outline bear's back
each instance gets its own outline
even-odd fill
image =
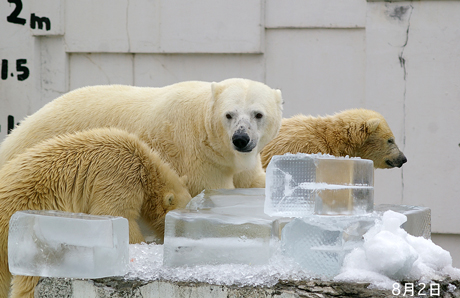
[[[146,176],[145,164],[150,157],[150,148],[133,135],[121,130],[108,128],[86,131],[62,135],[49,139],[30,148],[7,163],[0,171],[0,199],[11,200],[12,204],[21,201],[14,194],[23,196],[38,209],[51,209],[62,210],[55,204],[68,204],[65,210],[75,212],[87,212],[89,197],[106,187],[122,185],[134,189],[142,189],[142,177]]]
[[[106,85],[85,87],[69,92],[47,104],[34,114],[28,117],[6,137],[0,146],[0,168],[15,155],[40,142],[54,136],[71,132],[103,127],[115,127],[135,134],[148,143],[155,138],[155,134],[164,130],[164,126],[174,119],[174,123],[183,128],[188,126],[180,122],[191,122],[190,117],[204,118],[203,113],[207,110],[203,108],[210,96],[206,96],[207,91],[210,95],[210,84],[205,82],[198,82],[192,81],[179,83],[161,88],[141,87],[118,85]]]

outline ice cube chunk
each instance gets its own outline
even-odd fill
[[[82,278],[98,278],[125,275],[129,258],[129,232],[128,221],[123,217],[100,216],[77,213],[71,213],[59,211],[29,211],[18,211],[10,218],[8,241],[8,256],[9,268],[12,274],[19,275],[53,277]]]
[[[364,159],[343,157],[335,157],[330,155],[297,153],[273,156],[266,170],[266,199],[263,212],[271,216],[298,217],[307,216],[313,214],[365,214],[373,211],[373,161]]]
[[[193,198],[191,200],[186,207],[186,209],[193,210],[209,210],[214,213],[223,214],[246,215],[260,216],[266,218],[270,218],[263,212],[263,208],[265,199],[265,188],[239,188],[235,189],[205,190]]]
[[[427,239],[431,239],[431,209],[427,207],[417,206],[403,205],[382,204],[374,206],[374,210],[382,215],[385,212],[389,210],[404,214],[407,218],[407,221],[401,226],[405,231],[414,236],[419,237],[421,236]]]
[[[284,255],[290,258],[301,266],[304,270],[309,271],[313,276],[330,278],[338,274],[340,270],[345,256],[352,250],[357,247],[362,246],[363,242],[363,235],[375,224],[376,214],[372,213],[367,215],[343,216],[333,216],[313,215],[303,218],[297,218],[286,224],[282,231],[282,236],[281,245]]]
[[[280,238],[278,221],[261,213],[261,217],[243,212],[238,214],[217,213],[210,210],[184,210],[174,210],[167,213],[165,220],[164,261],[164,266],[183,266],[229,264],[247,264],[252,265],[267,264]],[[243,205],[237,208],[245,209]]]

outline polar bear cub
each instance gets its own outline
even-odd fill
[[[127,217],[129,223],[130,243],[139,243],[144,240],[136,220],[141,218],[162,236],[164,230],[164,217],[169,210],[185,207],[191,197],[185,186],[185,177],[181,178],[146,144],[133,134],[117,129],[103,128],[62,135],[44,141],[16,156],[0,169],[0,297],[7,297],[11,276],[8,270],[7,244],[9,219],[18,210],[60,210],[70,212]],[[13,280],[12,297],[32,297],[38,278],[14,276]]]
[[[389,168],[400,167],[408,161],[403,152],[399,150],[392,132],[384,117],[376,111],[364,109],[349,109],[331,116],[317,117],[298,115],[282,120],[282,126],[278,135],[265,147],[261,153],[263,167],[266,168],[274,155],[281,155],[287,153],[320,153],[341,156],[359,157],[372,160],[375,168]]]

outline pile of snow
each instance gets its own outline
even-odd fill
[[[439,280],[449,276],[455,279],[460,279],[460,270],[452,267],[452,259],[450,253],[428,239],[412,236],[400,227],[407,219],[406,215],[391,211],[387,211],[379,222],[364,235],[364,246],[355,249],[349,254],[345,258],[341,273],[333,279],[337,281],[358,282],[369,282],[377,288],[391,289],[395,282],[399,280],[418,280],[422,281]]]
[[[432,280],[440,280],[448,276],[454,279],[460,279],[460,270],[452,267],[452,259],[450,253],[427,239],[410,235],[400,227],[407,219],[405,215],[391,211],[386,211],[380,221],[364,235],[364,246],[355,249],[345,258],[341,273],[334,278],[335,281],[354,282],[370,282],[374,288],[391,289],[397,280],[417,280],[421,282],[428,282]],[[235,264],[217,265],[208,265],[171,268],[163,266],[163,245],[143,244],[130,245],[130,258],[129,271],[125,278],[130,279],[182,281],[187,282],[204,282],[212,284],[246,286],[272,286],[280,280],[310,280],[312,275],[303,270],[292,261],[279,253],[274,256],[269,264],[256,266]]]

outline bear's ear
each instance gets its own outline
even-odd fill
[[[278,104],[280,105],[284,105],[284,99],[283,101],[281,90],[277,89],[275,91],[274,89],[276,98]]]
[[[381,120],[377,118],[373,118],[368,120],[365,122],[365,127],[367,132],[370,133],[374,132],[380,124]]]
[[[217,99],[222,92],[224,88],[223,86],[218,83],[214,82],[212,82],[211,85],[212,100],[215,101],[217,101]]]
[[[185,185],[186,185],[188,181],[188,176],[186,175],[184,175],[179,178],[181,182]]]
[[[166,208],[166,206],[171,206],[175,205],[175,198],[174,194],[170,193],[166,193],[164,196],[163,200],[163,204]]]

